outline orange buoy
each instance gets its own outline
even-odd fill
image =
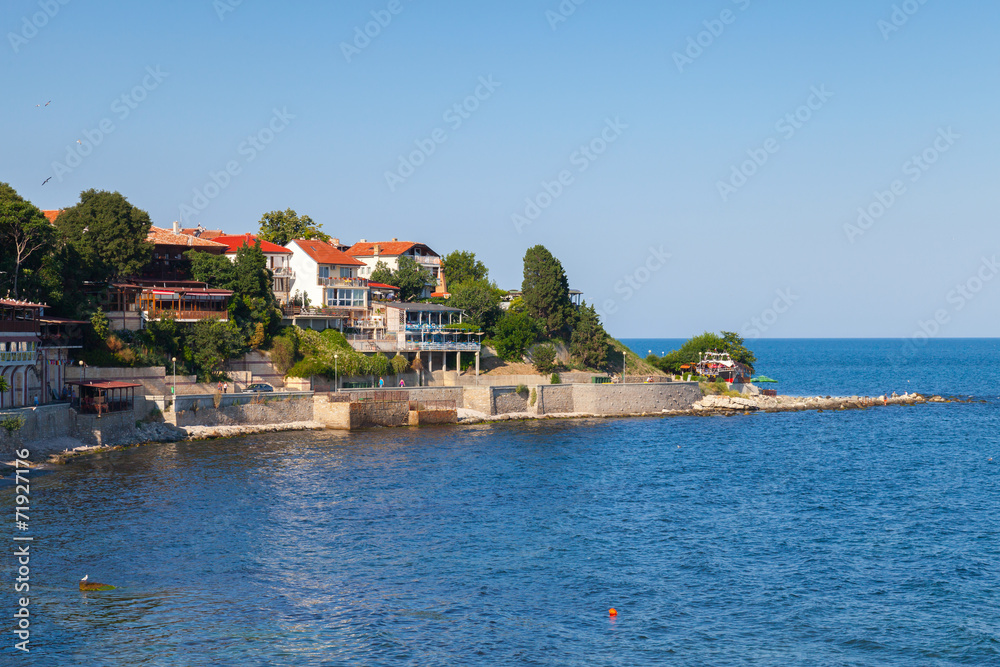
[[[612,617],[616,617],[618,613],[616,609],[615,608],[611,608],[610,610],[609,608],[609,616]]]

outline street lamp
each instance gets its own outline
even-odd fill
[[[626,383],[627,361],[627,354],[625,350],[623,350],[623,369],[622,384]]]
[[[173,369],[173,378],[172,395],[176,397],[176,357],[172,357]]]
[[[84,361],[80,359],[79,364],[82,370],[82,380],[86,381],[85,380],[85,370],[86,366]]]
[[[339,391],[339,386],[338,365],[338,361],[339,355],[335,353],[335,392]]]

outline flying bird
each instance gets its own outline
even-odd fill
[[[48,106],[51,102],[51,100],[43,104],[36,104],[36,108],[39,107]]]
[[[42,184],[44,186],[52,177],[51,176],[44,180]]]

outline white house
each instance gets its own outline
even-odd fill
[[[336,327],[353,326],[354,320],[364,319],[367,312],[369,300],[368,280],[359,276],[358,271],[364,264],[331,245],[318,240],[298,240],[289,241],[287,249],[291,251],[290,266],[295,276],[291,288],[293,295],[297,292],[307,297],[311,307],[322,309],[325,313],[343,319]]]

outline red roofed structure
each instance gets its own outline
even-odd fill
[[[260,240],[261,249],[267,263],[267,268],[271,270],[273,278],[273,290],[276,297],[281,304],[287,304],[290,298],[291,283],[294,278],[294,272],[290,266],[292,251],[280,245],[268,241]],[[254,234],[246,233],[242,235],[226,235],[215,237],[213,241],[228,246],[224,254],[231,260],[235,262],[238,250],[242,247],[253,247],[259,239]]]
[[[390,270],[395,271],[398,267],[399,258],[403,256],[409,257],[430,274],[432,285],[441,286],[441,257],[429,247],[422,243],[403,241],[394,238],[387,242],[369,242],[363,239],[349,248],[347,254],[363,262],[366,266],[360,270],[360,275],[370,277],[379,261],[383,261]],[[426,290],[424,296],[428,296],[432,290]]]

